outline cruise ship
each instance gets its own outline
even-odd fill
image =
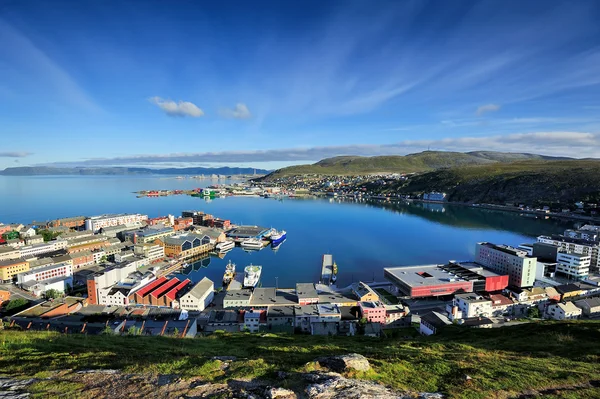
[[[216,249],[220,252],[226,252],[234,248],[235,247],[235,243],[232,241],[227,241],[219,243],[216,245]]]
[[[259,239],[253,238],[251,238],[241,242],[241,247],[245,249],[249,249],[258,250],[263,248],[263,243]]]
[[[243,283],[243,288],[255,288],[260,278],[262,270],[262,266],[256,266],[251,264],[245,268],[244,278]]]
[[[280,231],[274,231],[270,238],[273,245],[276,245],[286,239],[286,231],[284,230]]]
[[[227,285],[232,281],[235,276],[235,271],[236,265],[230,261],[229,262],[226,266],[225,272],[223,278],[223,285]]]

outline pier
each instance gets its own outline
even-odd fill
[[[331,284],[331,280],[333,273],[333,256],[330,254],[326,254],[324,255],[323,255],[321,275],[321,283],[326,285],[330,285]]]

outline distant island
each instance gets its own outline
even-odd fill
[[[29,176],[52,175],[150,175],[154,174],[163,175],[248,175],[258,174],[261,175],[268,174],[270,171],[263,169],[232,167],[206,168],[200,167],[178,168],[168,168],[158,169],[131,167],[77,167],[67,168],[39,166],[33,167],[11,167],[0,171],[0,175],[11,176]]]

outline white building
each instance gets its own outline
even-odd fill
[[[39,255],[47,253],[54,252],[67,248],[68,241],[63,239],[59,239],[53,240],[46,243],[26,246],[19,248],[20,252],[20,257],[27,259],[29,258],[36,257]]]
[[[423,198],[424,200],[435,201],[445,201],[447,196],[446,193],[434,192],[429,192],[431,193],[427,193],[423,194]]]
[[[67,285],[73,287],[73,280],[72,276],[64,276],[62,277],[58,277],[43,281],[37,282],[34,280],[26,283],[22,285],[22,288],[27,290],[37,296],[40,296],[50,290],[54,290],[60,293],[65,293]]]
[[[585,255],[589,255],[591,258],[590,269],[594,271],[600,270],[600,257],[599,259],[600,244],[598,243],[581,239],[562,236],[538,236],[538,242],[549,244],[559,247],[559,249],[567,253],[573,253]]]
[[[98,304],[104,305],[125,306],[129,305],[131,295],[148,284],[156,279],[155,275],[149,272],[143,274],[137,271],[132,273],[114,285],[108,287],[102,288],[98,290]]]
[[[492,301],[474,293],[467,293],[463,294],[456,294],[452,303],[459,309],[462,314],[462,318],[480,317],[478,316],[487,317],[492,316],[493,310]]]
[[[67,277],[72,276],[72,265],[65,263],[59,263],[57,264],[52,264],[17,274],[17,283],[20,285],[33,281],[38,282],[54,279],[58,277]]]
[[[557,263],[556,270],[557,272],[575,279],[580,280],[584,279],[588,276],[591,262],[591,256],[587,255],[572,253],[558,252],[557,257]]]
[[[103,228],[134,223],[138,223],[144,221],[148,219],[148,215],[134,214],[106,214],[92,217],[85,220],[85,230],[91,230],[97,232]]]
[[[164,247],[158,244],[146,243],[148,244],[138,244],[134,245],[134,255],[142,256],[146,258],[151,262],[165,258],[164,251]]]
[[[192,289],[179,298],[179,308],[192,311],[204,311],[212,301],[214,297],[214,283],[205,276],[201,281],[194,285]]]
[[[576,306],[571,302],[564,303],[559,303],[553,304],[548,306],[547,311],[547,315],[551,318],[555,320],[564,320],[577,319],[582,315],[582,310]]]
[[[260,323],[260,311],[245,311],[244,314],[244,323],[240,327],[240,331],[247,331],[253,333],[259,331]]]
[[[535,280],[537,265],[537,259],[529,256],[526,251],[517,249],[506,245],[497,245],[485,242],[481,242],[476,245],[476,262],[492,270],[501,274],[505,274],[509,276],[509,285],[520,287],[526,287],[533,286]]]

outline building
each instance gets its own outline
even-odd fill
[[[51,227],[57,227],[61,226],[73,229],[77,229],[85,225],[85,216],[76,216],[74,217],[70,217],[57,219],[50,221],[48,225]]]
[[[231,332],[239,332],[240,330],[239,315],[237,311],[233,310],[214,310],[210,312],[210,313],[205,332],[209,333],[214,332],[219,330]]]
[[[580,229],[576,230],[569,229],[565,230],[564,235],[566,237],[578,239],[600,243],[600,226],[590,225],[583,225]]]
[[[40,296],[50,290],[53,290],[63,294],[68,291],[68,287],[73,287],[73,280],[72,276],[64,276],[60,277],[57,277],[41,281],[32,280],[22,284],[21,288],[25,290],[30,291],[33,295]]]
[[[445,201],[447,196],[446,193],[434,192],[429,192],[431,193],[427,193],[423,194],[423,200],[434,201]]]
[[[190,229],[197,235],[206,236],[210,237],[211,242],[214,246],[218,243],[224,242],[226,241],[226,237],[225,233],[221,230],[209,227],[198,226],[194,226]]]
[[[19,249],[21,257],[26,259],[36,257],[43,254],[51,253],[66,249],[68,245],[68,241],[63,239],[59,239],[48,241],[47,243],[39,244],[24,246]]]
[[[319,321],[319,314],[317,305],[303,305],[294,307],[294,324],[295,328],[301,332],[311,332],[311,324]]]
[[[100,291],[108,288],[116,284],[120,281],[126,279],[129,275],[137,270],[136,264],[123,264],[125,265],[114,266],[110,266],[103,271],[91,274],[87,280],[88,302],[91,304],[101,304],[100,299]]]
[[[31,236],[25,237],[25,245],[32,245],[45,243],[42,235],[35,235]]]
[[[231,308],[250,307],[250,300],[252,296],[252,292],[248,289],[241,289],[239,290],[230,290],[226,291],[225,296],[223,300],[223,308]]]
[[[15,276],[16,276],[20,273],[26,272],[30,270],[29,262],[21,258],[6,260],[0,261],[0,280],[3,282],[12,282]]]
[[[582,310],[576,306],[571,302],[567,302],[563,303],[559,303],[553,304],[548,306],[547,311],[547,316],[555,320],[566,320],[577,319],[582,315]]]
[[[0,246],[0,262],[15,259],[17,259],[21,257],[20,255],[21,253],[19,249],[14,248],[7,246]]]
[[[163,259],[165,257],[164,250],[163,246],[159,244],[149,243],[145,243],[143,244],[138,244],[134,245],[133,250],[134,254],[146,258],[151,262]]]
[[[72,266],[74,270],[76,270],[94,264],[94,257],[91,251],[87,250],[82,251],[68,255],[72,260]]]
[[[425,314],[420,317],[420,323],[419,330],[420,334],[428,336],[435,334],[442,330],[447,325],[451,324],[450,320],[445,316],[437,312],[433,311]]]
[[[589,274],[591,262],[591,256],[587,255],[572,253],[567,253],[560,251],[557,255],[556,262],[557,260],[556,273],[578,280],[584,280]]]
[[[580,286],[571,283],[569,284],[565,284],[557,286],[555,288],[561,295],[561,299],[563,300],[574,297],[579,296],[583,294],[583,291]]]
[[[193,225],[193,219],[190,217],[182,217],[174,219],[173,227],[175,231],[179,231],[187,229]]]
[[[405,327],[410,326],[410,317],[405,317],[409,315],[408,310],[410,309],[403,307],[405,306],[399,304],[397,305],[385,305],[386,315],[386,327],[390,328],[395,327]]]
[[[354,295],[358,298],[358,301],[365,301],[375,302],[380,300],[379,295],[370,287],[364,282],[361,281],[352,285],[352,291]]]
[[[485,242],[481,242],[476,245],[476,262],[491,270],[501,274],[507,274],[509,277],[509,285],[517,287],[526,287],[533,286],[535,280],[537,263],[537,259],[532,257],[528,256],[526,251],[516,249],[516,248],[504,245],[497,245]]]
[[[11,299],[11,295],[10,291],[4,290],[0,290],[0,306]]]
[[[183,259],[195,256],[209,252],[214,247],[211,243],[211,239],[207,236],[202,236],[191,233],[182,234],[166,237],[161,240],[157,240],[156,242],[161,244],[164,248],[165,256],[174,258]]]
[[[267,327],[271,330],[278,330],[287,329],[291,332],[293,332],[295,315],[293,306],[269,306],[266,313],[267,321]]]
[[[459,277],[447,271],[440,265],[423,265],[419,266],[415,266],[384,268],[384,277],[393,284],[392,291],[402,295],[407,295],[413,298],[426,297],[441,296],[453,294],[457,292],[473,292],[473,282]]]
[[[318,318],[317,322],[339,322],[341,319],[341,312],[338,306],[333,304],[317,304]]]
[[[182,295],[179,300],[179,308],[192,311],[204,311],[214,299],[214,283],[205,276],[201,281],[196,284],[187,292]]]
[[[588,298],[580,300],[574,302],[575,305],[582,310],[582,314],[588,317],[595,317],[600,316],[600,298]]]
[[[359,302],[360,312],[361,310],[361,316],[366,319],[370,323],[378,323],[384,325],[386,324],[386,309],[382,302],[368,301]]]
[[[131,223],[135,223],[144,222],[148,219],[148,215],[134,214],[106,214],[87,218],[85,221],[85,229],[94,231],[92,232],[97,232],[101,229],[108,227],[114,226],[125,225]]]
[[[449,263],[439,266],[443,269],[453,275],[464,280],[473,282],[473,292],[494,292],[501,291],[507,287],[509,283],[509,276],[506,274],[499,274],[487,269],[482,265],[476,262],[462,262],[450,261]]]
[[[487,317],[492,316],[493,310],[493,303],[492,301],[474,293],[466,293],[464,294],[456,294],[453,300],[453,305],[457,307],[460,312],[461,316],[457,317],[458,318],[465,319],[475,317]]]
[[[173,227],[169,227],[162,225],[154,225],[147,228],[124,232],[124,239],[130,241],[134,244],[139,244],[152,243],[160,239],[174,235],[175,231]]]
[[[71,265],[66,263],[60,263],[56,264],[52,264],[34,269],[23,272],[17,275],[17,283],[22,286],[26,283],[33,281],[35,282],[39,282],[52,279],[59,277],[68,277],[72,276],[73,272]]]
[[[493,294],[489,296],[491,302],[492,314],[493,317],[498,317],[511,315],[513,313],[513,309],[515,305],[515,301],[507,296],[500,294]]]
[[[554,245],[566,253],[573,253],[585,255],[589,255],[591,258],[590,270],[595,272],[600,270],[600,259],[599,254],[600,244],[597,242],[576,238],[567,237],[559,235],[554,235],[550,236],[538,236],[538,242]]]
[[[296,283],[296,295],[298,300],[298,304],[302,306],[305,305],[315,304],[319,302],[319,296],[315,287],[314,283]]]
[[[240,330],[253,333],[259,332],[261,322],[261,318],[264,318],[263,313],[265,311],[251,310],[243,312],[243,323],[240,327]]]

